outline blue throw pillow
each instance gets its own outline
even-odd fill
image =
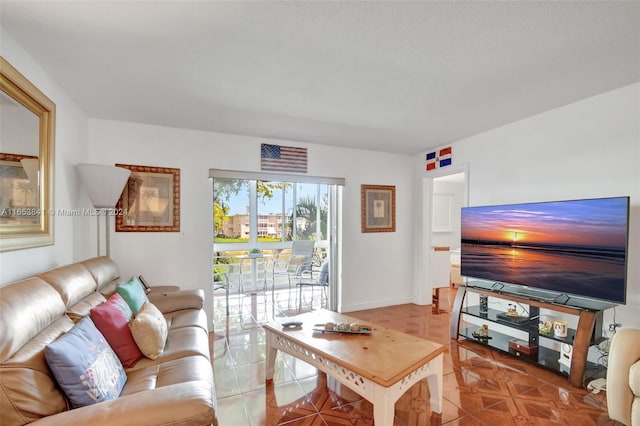
[[[144,287],[137,277],[133,276],[128,282],[119,284],[117,291],[127,303],[131,309],[134,315],[136,315],[144,303],[148,301],[144,288]]]
[[[48,365],[62,390],[69,400],[72,407],[76,408],[118,398],[127,379],[123,366],[114,352],[89,317],[85,317],[68,332],[60,337],[45,348],[45,357]]]
[[[324,261],[321,266],[318,278],[318,282],[322,284],[328,284],[329,280],[329,263],[328,261]]]

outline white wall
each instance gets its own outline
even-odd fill
[[[86,159],[88,134],[87,117],[59,86],[51,78],[26,51],[22,49],[4,29],[0,28],[0,54],[56,104],[57,117],[55,139],[55,195],[53,208],[77,209],[79,186],[74,165]],[[0,286],[57,266],[68,264],[86,256],[88,244],[85,236],[88,228],[88,218],[74,218],[54,216],[55,245],[0,253]]]
[[[483,205],[618,196],[631,196],[631,207],[627,295],[627,305],[616,308],[616,320],[626,327],[640,327],[640,268],[640,194],[640,83],[609,92],[453,143],[454,165],[468,163],[470,184],[469,205]],[[605,326],[613,321],[614,310],[605,312]]]
[[[343,279],[342,309],[345,311],[410,302],[412,295],[411,251],[413,234],[411,227],[412,211],[412,157],[406,156],[283,141],[276,141],[250,137],[95,119],[89,119],[90,161],[103,164],[129,164],[179,168],[181,172],[181,233],[115,233],[112,222],[111,255],[121,267],[121,275],[144,274],[152,283],[179,284],[183,288],[204,288],[210,303],[212,236],[212,185],[208,177],[208,168],[253,171],[259,171],[260,143],[265,142],[308,147],[308,176],[346,177],[346,184],[343,193]],[[397,233],[364,234],[360,232],[360,184],[388,184],[397,186]]]

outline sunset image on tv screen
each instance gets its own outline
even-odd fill
[[[628,197],[610,198],[463,208],[461,233],[462,251],[461,268],[465,276],[536,287],[566,293],[622,302],[625,300],[626,252],[628,237]]]

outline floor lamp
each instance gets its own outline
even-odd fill
[[[109,210],[114,208],[121,194],[130,174],[130,170],[114,166],[95,164],[78,164],[77,167],[82,181],[94,206],[97,210],[97,255],[100,256],[100,216],[105,216],[106,232],[105,230],[106,250],[106,255],[110,256]]]

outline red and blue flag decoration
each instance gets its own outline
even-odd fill
[[[449,146],[426,154],[426,170],[429,171],[434,170],[441,167],[450,166],[452,163],[452,148]]]
[[[266,171],[277,171],[298,172],[307,173],[307,148],[291,147],[267,144],[261,144],[261,170]]]

